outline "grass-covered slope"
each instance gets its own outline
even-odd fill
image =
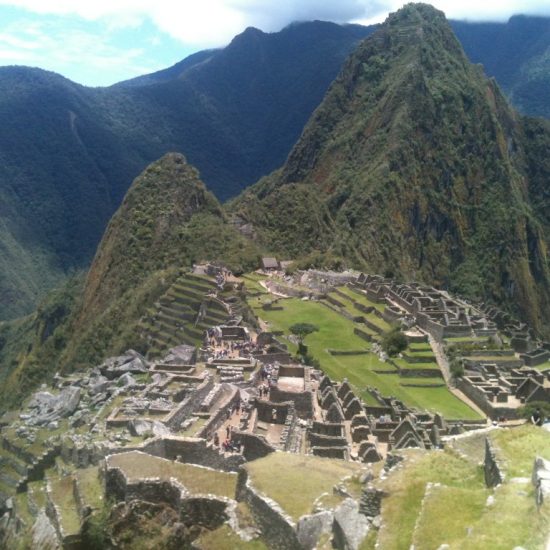
[[[535,162],[549,152],[547,128],[542,124],[536,129],[537,143],[532,141],[533,125],[512,111],[493,80],[487,80],[479,67],[470,64],[442,13],[425,4],[410,4],[389,17],[385,24],[353,53],[310,120],[283,168],[244,193],[235,205],[242,217],[256,227],[258,238],[279,254],[306,255],[316,250],[347,259],[356,265],[379,273],[390,272],[408,279],[422,279],[470,296],[512,303],[533,326],[541,329],[546,322],[543,313],[549,301],[550,280],[546,258],[547,232],[536,210],[545,208],[545,202],[531,200],[530,188],[542,199],[549,174],[547,163]]]
[[[306,337],[305,343],[311,356],[317,360],[323,371],[334,380],[340,381],[346,378],[364,402],[371,404],[377,403],[367,388],[376,388],[385,396],[393,396],[403,401],[408,406],[439,413],[449,419],[479,420],[480,416],[451,392],[445,385],[430,347],[423,347],[421,353],[427,357],[428,363],[408,363],[403,359],[396,359],[391,363],[381,361],[376,353],[371,352],[372,344],[358,335],[356,330],[369,334],[373,342],[380,341],[383,333],[391,328],[381,317],[354,310],[352,302],[336,295],[347,314],[366,317],[371,327],[377,326],[379,332],[361,322],[355,322],[340,313],[337,308],[318,301],[304,301],[297,298],[279,299],[274,307],[266,307],[273,299],[272,295],[262,293],[258,288],[253,296],[249,297],[248,301],[256,316],[268,324],[269,330],[281,331],[291,351],[297,351],[296,344],[286,339],[291,335],[290,327],[297,323],[311,323],[320,329]],[[433,370],[433,376],[410,376],[400,376],[399,369],[413,370],[417,368]],[[351,292],[350,297],[359,301],[369,308],[375,305]],[[409,348],[405,353],[411,355],[415,354],[414,348]],[[344,287],[338,291],[344,294],[351,291]],[[249,280],[245,278],[245,284],[249,285]]]

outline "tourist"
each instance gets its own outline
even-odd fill
[[[538,406],[531,417],[531,421],[534,425],[538,426],[542,426],[544,422],[544,419],[541,413],[540,408],[539,409]]]
[[[218,433],[216,432],[214,435],[214,437],[213,442],[215,447],[219,447],[220,442]]]

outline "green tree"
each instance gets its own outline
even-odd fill
[[[381,344],[383,350],[391,357],[395,356],[406,349],[408,345],[408,341],[405,335],[401,330],[400,327],[394,327],[389,331],[385,333],[382,339]]]
[[[307,349],[304,345],[303,342],[306,336],[310,334],[319,330],[318,326],[310,323],[297,323],[290,326],[290,332],[298,338],[298,353],[301,355],[307,355]]]

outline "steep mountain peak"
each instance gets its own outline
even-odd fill
[[[511,110],[493,80],[488,80],[478,66],[470,64],[442,12],[424,4],[409,4],[395,13],[349,57],[343,68],[305,128],[282,169],[254,188],[259,203],[247,198],[256,210],[252,213],[243,200],[243,217],[259,227],[258,236],[268,220],[271,225],[269,234],[277,233],[277,253],[309,254],[316,250],[345,258],[372,271],[398,273],[407,278],[424,280],[478,298],[512,302],[534,326],[540,326],[543,303],[549,303],[550,287],[543,232],[529,205],[522,120]],[[288,212],[272,212],[297,197],[309,196],[308,232],[316,236],[313,242],[304,231],[277,226],[277,220],[289,220]],[[303,236],[297,250],[295,234]]]
[[[331,86],[324,100],[306,126],[301,138],[293,149],[283,170],[283,182],[290,183],[312,178],[311,170],[317,163],[319,153],[328,139],[334,141],[335,126],[348,129],[342,132],[349,141],[352,129],[356,134],[354,142],[366,140],[383,127],[387,131],[402,132],[401,125],[404,119],[415,115],[415,125],[431,113],[424,111],[426,98],[430,98],[439,104],[448,103],[451,96],[460,95],[460,90],[465,84],[476,80],[486,82],[478,68],[471,66],[443,13],[426,4],[408,4],[404,7],[390,15],[384,24],[372,35],[366,39],[348,59],[338,77]],[[384,145],[392,148],[394,141]]]
[[[104,308],[110,296],[123,294],[123,290],[139,283],[146,274],[171,264],[178,264],[178,255],[185,257],[185,247],[179,247],[185,226],[195,215],[202,213],[222,217],[221,208],[217,200],[206,188],[200,179],[198,171],[188,163],[182,154],[169,153],[149,166],[133,183],[118,210],[110,221],[90,269],[86,283],[83,312],[87,316],[94,310]],[[182,258],[181,265],[185,263]]]

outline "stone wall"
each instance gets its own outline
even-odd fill
[[[45,470],[54,465],[56,457],[59,456],[61,448],[58,444],[54,447],[46,450],[29,466],[25,478],[17,485],[17,492],[22,492],[26,490],[28,482],[37,481],[43,479]]]
[[[188,526],[199,526],[209,529],[215,529],[225,523],[229,518],[226,510],[235,502],[227,498],[210,495],[190,495],[185,487],[173,479],[169,481],[162,481],[156,478],[144,478],[134,482],[129,482],[118,468],[111,468],[107,467],[105,475],[105,495],[118,501],[130,501],[136,499],[154,503],[163,503],[180,512],[182,522]]]
[[[218,470],[231,471],[237,471],[240,465],[244,462],[244,458],[240,455],[232,455],[226,458],[214,448],[208,445],[204,439],[194,438],[186,438],[164,437],[164,454],[163,458],[174,460],[180,455],[183,462],[204,466]]]
[[[269,353],[263,354],[259,353],[257,354],[253,354],[254,359],[259,361],[264,364],[271,364],[278,363],[282,364],[287,365],[292,363],[292,358],[290,354],[286,352],[279,352],[277,353]]]
[[[502,472],[494,450],[488,438],[486,438],[485,443],[484,475],[487,487],[494,487],[502,483],[505,475]]]
[[[369,342],[373,342],[373,338],[371,335],[364,331],[356,327],[354,329],[354,334],[365,340]]]
[[[270,391],[270,401],[277,403],[287,402],[291,401],[295,404],[295,408],[297,413],[300,418],[312,418],[314,405],[313,402],[313,393],[308,391],[297,393],[293,392],[283,391],[277,388],[272,388]]]
[[[214,382],[214,378],[210,376],[191,392],[189,394],[174,411],[169,414],[163,422],[172,429],[179,427],[182,421],[189,417],[194,412],[198,410],[203,400],[213,388]]]
[[[210,435],[214,433],[223,423],[227,417],[227,408],[232,409],[235,404],[240,401],[240,391],[236,387],[232,394],[223,407],[219,407],[217,411],[213,413],[208,421],[198,433],[197,436],[202,438],[209,439]]]
[[[471,383],[463,379],[459,379],[457,382],[457,388],[465,394],[470,399],[488,416],[493,419],[503,417],[509,419],[516,419],[518,415],[517,409],[509,407],[504,407],[500,406],[494,407],[488,401],[484,392]]]
[[[74,534],[70,535],[65,532],[61,523],[61,512],[54,502],[51,495],[51,488],[48,481],[46,488],[46,503],[45,512],[56,532],[58,539],[61,543],[61,547],[65,550],[76,550],[81,548],[81,541],[80,534]]]
[[[258,490],[254,488],[245,469],[242,469],[239,473],[239,477],[237,487],[237,500],[245,502],[249,507],[261,531],[263,537],[271,549],[276,550],[282,550],[297,549],[301,548],[296,531],[296,526],[293,520],[280,507],[276,502],[261,494]]]
[[[308,437],[311,446],[347,446],[347,441],[346,437],[342,436],[334,436],[317,434],[313,432],[309,432]]]
[[[275,451],[274,447],[268,443],[264,437],[246,432],[234,431],[232,434],[232,439],[243,445],[243,455],[247,461],[250,461],[262,458]]]

